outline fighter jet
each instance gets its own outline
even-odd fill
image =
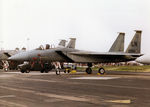
[[[142,56],[141,52],[140,54],[141,44],[141,35],[142,31],[137,30],[135,34],[126,51],[127,52],[111,52],[111,50],[110,48],[110,52],[101,52],[85,51],[72,48],[73,47],[69,48],[65,47],[66,48],[61,48],[42,50],[37,50],[29,51],[17,54],[9,58],[9,60],[14,60],[18,61],[22,60],[22,61],[34,62],[39,62],[37,63],[41,64],[41,72],[47,72],[47,69],[50,69],[52,65],[51,64],[50,62],[62,62],[81,63],[87,63],[88,67],[86,68],[86,72],[89,74],[93,73],[92,72],[91,66],[92,68],[92,63],[100,63],[125,62],[134,60],[138,57]],[[104,74],[105,72],[104,68],[100,67],[98,71],[99,73]],[[25,72],[26,70],[31,71],[29,70],[33,67],[31,66],[28,68],[26,68],[22,71],[20,72]],[[31,65],[33,64],[29,64]],[[48,62],[50,63],[47,63]]]

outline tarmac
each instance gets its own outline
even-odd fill
[[[55,72],[43,73],[37,72],[39,71],[35,71],[28,73],[22,73],[15,71],[4,72],[0,69],[0,107],[150,107],[150,73],[123,72],[121,71],[109,72],[105,75],[97,75],[96,73],[89,75],[83,72],[71,74],[67,74],[61,73],[61,75],[56,75]]]

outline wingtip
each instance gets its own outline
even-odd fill
[[[125,33],[123,32],[118,32],[119,35],[121,35],[125,36]]]
[[[142,30],[133,30],[137,33],[142,33]]]

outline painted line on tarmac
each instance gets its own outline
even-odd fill
[[[53,82],[57,82],[59,81],[50,80],[38,79],[25,78],[16,78],[14,79],[23,80],[31,81],[42,82],[47,82],[52,83]]]
[[[26,107],[28,106],[24,105],[12,102],[4,100],[1,100],[0,98],[0,104],[4,105],[4,107]]]
[[[131,100],[107,100],[104,102],[116,103],[129,104],[131,103]]]
[[[95,80],[104,80],[117,79],[121,77],[74,77],[72,78],[68,78],[71,79],[82,79]]]
[[[3,95],[5,96],[0,96],[0,100],[2,98],[5,98],[16,97],[15,95]]]
[[[1,76],[0,74],[0,78],[4,78],[13,77],[15,75],[10,75],[2,74]]]
[[[18,88],[13,88],[5,86],[0,86],[0,88],[2,88],[6,90],[8,90],[20,92],[28,93],[41,96],[47,97],[60,99],[65,100],[75,101],[93,103],[97,104],[101,102],[97,101],[96,100],[96,99],[91,100],[91,98],[87,99],[89,98],[80,97],[65,95],[59,95],[61,94],[57,95],[59,94],[47,93],[43,93],[31,90],[24,89]]]

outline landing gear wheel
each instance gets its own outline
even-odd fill
[[[87,68],[86,71],[87,74],[91,74],[92,73],[92,69],[91,68]]]
[[[69,73],[70,73],[70,70],[66,71]]]
[[[46,69],[45,72],[46,73],[50,72]]]
[[[28,73],[31,71],[29,70],[24,71],[27,73]]]
[[[4,71],[7,72],[8,70],[8,68],[5,68]]]
[[[44,73],[44,69],[43,69],[39,72]]]
[[[99,68],[98,72],[101,74],[105,74],[105,69],[103,68]]]
[[[24,73],[26,71],[24,70],[20,70],[21,73]]]

